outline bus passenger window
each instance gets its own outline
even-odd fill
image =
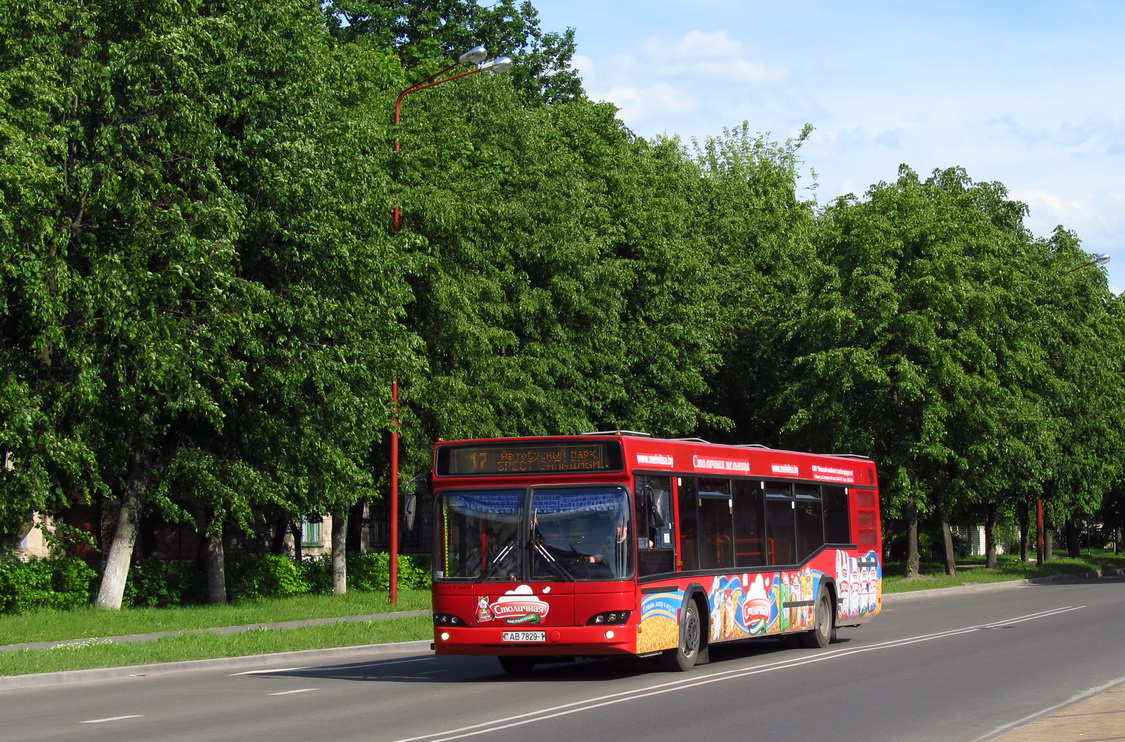
[[[772,562],[772,551],[765,535],[763,520],[764,504],[762,491],[755,481],[735,480],[733,487],[733,506],[735,561],[735,567],[750,567],[763,566]]]
[[[698,537],[698,522],[696,508],[698,496],[698,482],[695,478],[685,477],[680,481],[679,490],[680,542],[681,551],[678,557],[683,570],[695,570],[699,568],[697,545]]]
[[[663,573],[674,571],[674,543],[672,531],[671,477],[647,476],[638,476],[636,480],[635,499],[638,552],[638,575],[643,575]]]
[[[845,487],[833,486],[823,486],[822,491],[825,526],[825,542],[829,544],[852,544],[848,499],[848,491]]]
[[[796,522],[798,551],[797,558],[800,562],[810,556],[824,544],[824,529],[819,488],[806,486],[796,486]]]
[[[699,565],[700,569],[716,569],[733,567],[734,561],[732,518],[731,483],[726,479],[699,479],[698,483]]]
[[[789,483],[783,484],[768,483],[766,487],[766,512],[765,516],[766,538],[770,544],[771,556],[771,564],[782,565],[791,565],[796,563],[794,501]]]

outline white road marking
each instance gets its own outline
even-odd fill
[[[272,674],[292,672],[326,672],[350,669],[360,669],[372,667],[378,667],[417,662],[432,661],[436,657],[430,656],[426,657],[387,661],[379,661],[370,663],[355,665],[313,666],[306,666],[269,669],[250,670],[231,674],[229,677]]]
[[[123,716],[118,716],[99,719],[87,720],[80,722],[86,724],[98,724],[131,719],[140,718],[144,715],[125,715]]]

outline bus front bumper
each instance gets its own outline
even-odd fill
[[[538,655],[545,656],[597,656],[634,654],[636,645],[636,626],[624,625],[599,625],[595,626],[526,628],[472,627],[439,627],[434,630],[434,649],[436,654],[483,656],[511,655],[518,656]]]

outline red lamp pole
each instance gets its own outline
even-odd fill
[[[389,580],[390,602],[396,605],[398,594],[399,515],[399,459],[398,388],[397,371],[392,378],[392,409],[390,452],[389,555]],[[394,106],[393,124],[397,127],[401,119],[401,105],[407,95],[444,83],[484,71],[500,72],[509,69],[513,62],[507,56],[484,62],[487,54],[484,46],[477,46],[460,56],[456,62],[427,77],[413,83],[397,96]],[[398,235],[401,225],[400,206],[396,203],[393,208],[392,219],[392,235]],[[447,77],[440,76],[465,63],[478,63],[477,68]],[[396,135],[394,151],[398,152],[402,149]]]

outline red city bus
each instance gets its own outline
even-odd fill
[[[435,445],[433,479],[436,530],[433,566],[434,649],[437,654],[497,656],[507,673],[526,673],[536,664],[574,658],[619,655],[660,656],[667,669],[685,671],[706,660],[712,643],[796,633],[808,647],[826,647],[835,637],[836,627],[862,625],[882,609],[881,523],[875,465],[866,457],[819,455],[748,446],[717,445],[698,440],[664,440],[633,433],[600,433],[574,436],[445,441]]]

